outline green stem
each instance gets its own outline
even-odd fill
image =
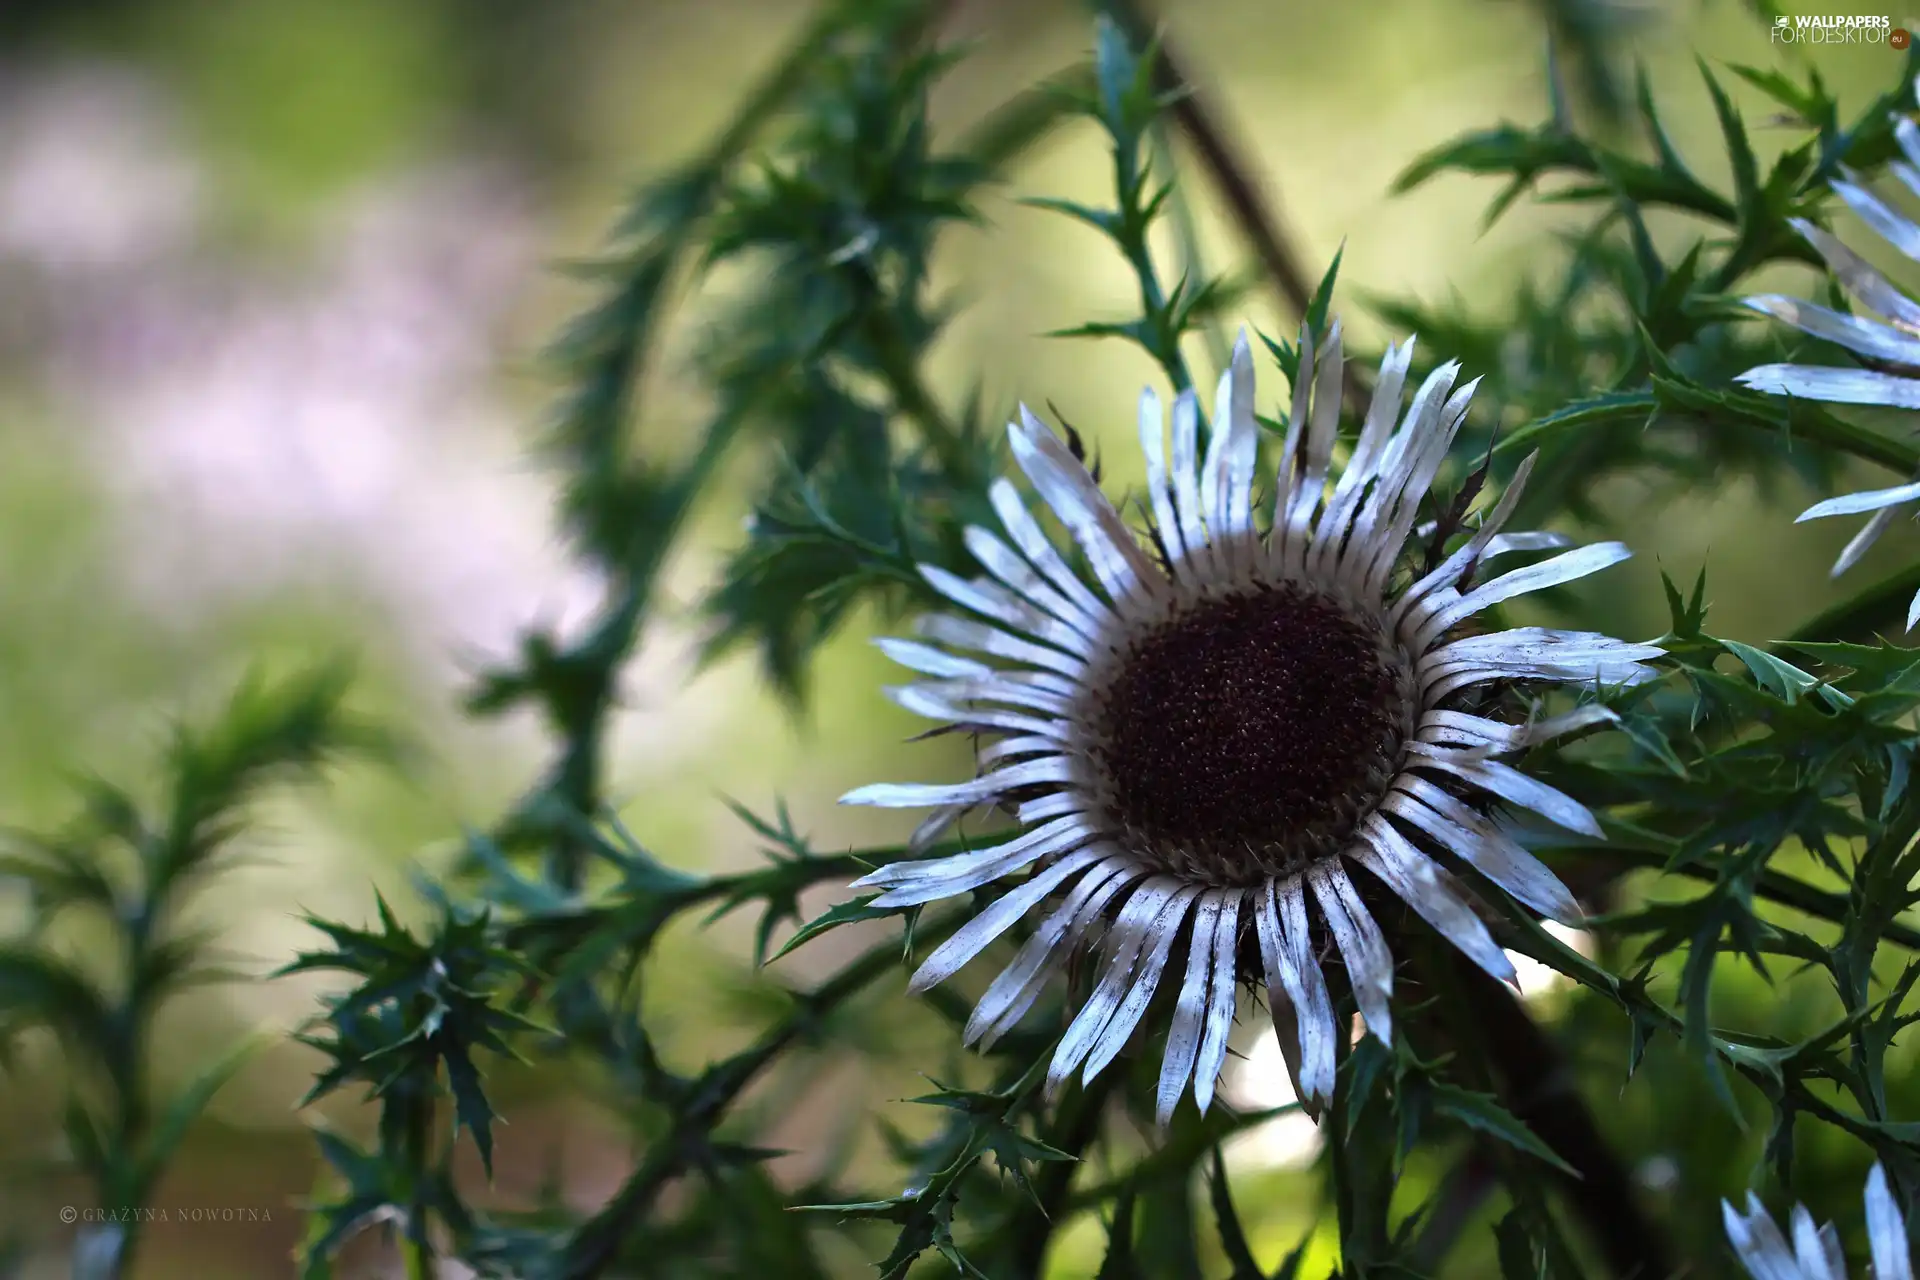
[[[1630,1174],[1602,1135],[1590,1108],[1577,1091],[1564,1054],[1519,1001],[1454,948],[1442,944],[1432,949],[1434,960],[1450,965],[1453,973],[1434,984],[1445,1017],[1453,1023],[1460,1065],[1481,1073],[1491,1066],[1493,1080],[1469,1080],[1469,1087],[1493,1087],[1510,1111],[1577,1173],[1574,1177],[1551,1174],[1614,1273],[1625,1280],[1672,1275],[1663,1238],[1639,1205]],[[1527,1167],[1496,1145],[1491,1151],[1513,1196],[1524,1205],[1536,1196],[1541,1169]],[[1565,1274],[1571,1259],[1561,1259],[1554,1274]],[[1534,1203],[1535,1213],[1544,1219],[1544,1209]]]
[[[117,1049],[115,1060],[106,1064],[113,1083],[115,1111],[112,1161],[97,1190],[102,1207],[126,1213],[119,1228],[120,1240],[105,1271],[87,1280],[117,1280],[128,1272],[142,1238],[141,1209],[145,1208],[148,1190],[141,1175],[141,1155],[148,1131],[146,1062],[148,1047],[141,1031],[151,1023],[150,991],[142,983],[130,982],[124,998],[113,1013]],[[127,972],[133,976],[146,972],[151,962],[152,940],[163,902],[150,894],[127,922],[124,947]]]
[[[1828,410],[1810,402],[1795,402],[1792,429],[1800,437],[1887,467],[1907,477],[1920,470],[1920,450],[1842,419]]]
[[[1007,1275],[1025,1280],[1040,1276],[1053,1235],[1063,1219],[1073,1178],[1081,1167],[1083,1154],[1100,1137],[1108,1100],[1121,1081],[1120,1064],[1113,1064],[1070,1096],[1041,1135],[1044,1142],[1074,1158],[1071,1162],[1049,1162],[1034,1175],[1035,1200],[1024,1205],[1011,1230],[1012,1239],[1009,1249],[1013,1267]]]
[[[594,1280],[615,1263],[629,1234],[643,1224],[658,1195],[670,1181],[704,1158],[711,1134],[737,1098],[794,1043],[816,1026],[822,1017],[901,963],[899,942],[891,940],[873,947],[812,991],[795,994],[797,1009],[742,1052],[710,1068],[693,1082],[687,1104],[675,1113],[670,1131],[657,1141],[604,1208],[575,1230],[552,1272],[558,1280]],[[916,931],[916,940],[935,944],[960,924],[960,918],[951,915],[930,925],[923,923]]]
[[[1654,396],[1649,392],[1610,400],[1605,403],[1578,406],[1537,419],[1503,435],[1493,448],[1494,455],[1523,454],[1543,442],[1568,432],[1604,425],[1645,421],[1658,408]]]
[[[416,1104],[408,1118],[406,1135],[408,1164],[414,1183],[414,1194],[408,1209],[408,1221],[403,1246],[408,1280],[433,1280],[434,1269],[424,1182],[429,1164],[433,1113],[430,1104]]]
[[[1883,625],[1902,625],[1911,600],[1920,589],[1920,566],[1914,566],[1896,572],[1849,598],[1821,611],[1795,629],[1787,638],[1791,641],[1864,641]],[[1782,646],[1778,643],[1772,647],[1777,652]]]
[[[1184,186],[1176,185],[1167,203],[1183,273],[1188,279],[1207,279],[1196,217]],[[1200,333],[1216,370],[1226,370],[1231,362],[1232,346],[1217,324],[1210,322],[1201,327]],[[1170,174],[1175,171],[1176,159],[1168,129],[1162,121],[1156,120],[1149,131],[1154,154]]]
[[[1783,873],[1763,867],[1755,877],[1754,891],[1778,904],[1833,923],[1845,923],[1851,909],[1845,895],[1823,890]],[[1580,855],[1641,868],[1653,869],[1709,883],[1718,883],[1719,869],[1709,864],[1695,862],[1670,867],[1671,851],[1611,843],[1604,846],[1569,846],[1543,849],[1539,852]],[[1920,931],[1900,924],[1889,924],[1884,932],[1885,938],[1913,950],[1920,950]]]
[[[1144,48],[1158,36],[1157,88],[1176,97],[1169,111],[1215,185],[1233,224],[1257,257],[1267,277],[1294,317],[1305,318],[1316,288],[1283,229],[1275,204],[1264,192],[1241,148],[1230,137],[1219,112],[1200,89],[1203,78],[1192,75],[1143,0],[1103,0],[1102,7],[1137,46]],[[1351,412],[1364,413],[1368,394],[1356,365],[1346,365],[1343,396]]]
[[[1275,1107],[1236,1113],[1222,1121],[1214,1121],[1180,1132],[1165,1146],[1156,1148],[1121,1174],[1075,1192],[1065,1198],[1061,1208],[1067,1214],[1098,1207],[1111,1201],[1128,1189],[1139,1189],[1169,1175],[1183,1175],[1212,1149],[1228,1138],[1284,1115],[1300,1111],[1298,1102]]]
[[[1920,450],[1848,422],[1810,402],[1794,402],[1792,432],[1801,439],[1911,475],[1920,470]],[[1660,396],[1654,391],[1638,391],[1611,396],[1602,401],[1580,405],[1534,420],[1504,435],[1495,447],[1496,454],[1519,453],[1566,432],[1604,424],[1642,422],[1661,410]],[[1746,413],[1718,414],[1681,410],[1714,425],[1732,425],[1755,431],[1778,432],[1778,426]]]

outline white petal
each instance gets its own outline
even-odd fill
[[[1758,295],[1741,300],[1749,308],[1771,316],[1814,336],[1837,344],[1869,358],[1910,366],[1920,363],[1920,339],[1868,319],[1844,314],[1806,301],[1780,295]]]
[[[1147,880],[1131,893],[1110,930],[1108,959],[1099,983],[1063,1034],[1050,1063],[1046,1088],[1049,1097],[1056,1096],[1061,1086],[1086,1057],[1126,993],[1129,980],[1151,926],[1164,907],[1199,890],[1172,877],[1160,876]]]
[[[1752,390],[1764,394],[1783,395],[1820,402],[1877,405],[1910,409],[1920,408],[1920,380],[1868,370],[1789,364],[1782,363],[1756,367],[1737,375],[1734,380]]]
[[[1344,356],[1340,320],[1333,318],[1316,361],[1313,384],[1313,400],[1306,442],[1303,468],[1293,487],[1288,508],[1287,535],[1290,542],[1297,541],[1303,555],[1299,563],[1304,567],[1305,542],[1324,493],[1327,471],[1338,427],[1344,376]]]
[[[1895,129],[1896,140],[1908,162],[1913,165],[1920,166],[1920,127],[1916,127],[1912,120],[1903,115],[1895,114],[1890,117]]]
[[[1186,554],[1186,545],[1169,489],[1165,457],[1164,424],[1159,397],[1150,387],[1142,391],[1138,413],[1139,435],[1146,463],[1148,496],[1156,527],[1176,575],[1182,575]]]
[[[1257,458],[1259,430],[1255,410],[1256,381],[1248,336],[1243,328],[1237,338],[1228,371],[1222,377],[1216,399],[1215,430],[1227,432],[1228,440],[1224,456],[1225,481],[1224,526],[1231,533],[1245,534],[1252,531],[1251,489]]]
[[[910,836],[907,843],[908,852],[917,854],[922,853],[942,836],[967,813],[975,807],[971,802],[941,807],[921,821]],[[1042,742],[1040,747],[1041,751],[1051,751],[1051,744]]]
[[[1557,550],[1575,545],[1573,539],[1567,535],[1551,531],[1522,531],[1494,535],[1480,558],[1486,562],[1514,551]],[[1412,532],[1422,539],[1431,538],[1437,529],[1437,521],[1429,520],[1417,524]]]
[[[1001,761],[1021,759],[1038,755],[1057,754],[1060,750],[1060,742],[1052,736],[1027,735],[1000,739],[982,746],[976,754],[976,762],[983,768]],[[1023,818],[1023,824],[1030,824]]]
[[[896,885],[876,899],[872,905],[881,908],[912,906],[967,892],[1018,871],[1047,856],[1068,853],[1091,839],[1093,834],[1072,820],[1061,820],[1059,832],[1032,845],[1019,847],[1003,846],[992,859],[972,853],[930,863],[908,864],[902,871],[923,867],[930,869],[925,874],[892,882]],[[941,863],[951,864],[943,869]]]
[[[1192,390],[1181,392],[1175,399],[1172,417],[1172,489],[1175,508],[1187,557],[1202,573],[1210,573],[1213,560],[1209,548],[1209,537],[1202,517],[1198,467],[1198,404]]]
[[[1229,443],[1228,425],[1219,413],[1220,401],[1230,399],[1231,370],[1223,373],[1216,390],[1215,418],[1199,473],[1201,513],[1212,541],[1219,542],[1227,532],[1226,516],[1227,492],[1226,456]]]
[[[1417,731],[1419,739],[1441,745],[1461,745],[1481,747],[1493,752],[1517,751],[1598,724],[1617,724],[1618,716],[1606,707],[1590,704],[1560,715],[1521,723],[1511,724],[1455,711],[1437,709],[1425,712]]]
[[[1420,621],[1413,640],[1421,648],[1461,621],[1493,605],[1511,598],[1587,576],[1631,557],[1631,551],[1622,543],[1609,542],[1588,545],[1504,574],[1435,609]]]
[[[1491,539],[1483,555],[1483,559],[1490,560],[1511,552],[1559,549],[1573,545],[1572,539],[1566,535],[1551,531],[1523,531],[1500,534]]]
[[[1305,873],[1342,957],[1355,998],[1368,1030],[1384,1044],[1392,1045],[1390,999],[1393,982],[1393,959],[1380,929],[1359,898],[1344,870],[1336,860],[1317,863]]]
[[[1891,507],[1920,497],[1920,481],[1884,489],[1861,491],[1825,500],[1807,509],[1796,519],[1796,523],[1839,515],[1849,515]]]
[[[1786,1242],[1755,1196],[1748,1194],[1749,1213],[1745,1217],[1738,1213],[1729,1202],[1723,1201],[1723,1221],[1732,1247],[1754,1280],[1803,1280]]]
[[[925,644],[891,637],[875,639],[874,644],[894,662],[917,672],[936,677],[976,678],[992,676],[995,672],[994,668],[977,660],[950,654]]]
[[[1314,336],[1304,320],[1298,335],[1298,362],[1292,386],[1291,406],[1287,429],[1280,453],[1275,480],[1275,501],[1270,549],[1283,564],[1286,560],[1288,541],[1286,536],[1287,518],[1300,467],[1299,448],[1309,420],[1314,366],[1316,358]]]
[[[1877,313],[1913,331],[1920,331],[1920,305],[1913,302],[1870,264],[1826,231],[1803,219],[1795,218],[1789,221],[1814,247],[1827,263],[1835,277],[1856,301]]]
[[[1570,797],[1500,761],[1461,757],[1456,753],[1415,741],[1407,745],[1413,766],[1440,768],[1511,803],[1538,814],[1570,830],[1600,839],[1604,834],[1592,813]]]
[[[852,882],[854,888],[887,887],[944,880],[962,876],[1012,857],[1022,857],[1022,866],[1074,842],[1070,837],[1089,838],[1092,829],[1076,817],[1061,818],[1046,825],[1022,832],[998,844],[940,858],[887,864]]]
[[[1302,1103],[1313,1107],[1330,1102],[1334,1086],[1337,1032],[1330,997],[1311,944],[1303,883],[1298,875],[1275,886],[1270,880],[1262,889],[1255,907],[1271,1007],[1278,1008],[1282,1000],[1292,1008],[1297,1028],[1297,1051],[1286,1054],[1297,1075],[1296,1088]]]
[[[1398,778],[1395,789],[1382,803],[1382,808],[1427,833],[1439,846],[1453,853],[1519,901],[1552,920],[1569,925],[1579,924],[1582,915],[1572,894],[1542,862],[1483,815],[1425,779],[1409,773]]]
[[[1209,889],[1199,897],[1194,911],[1187,961],[1169,1030],[1156,1097],[1157,1124],[1165,1130],[1190,1078],[1199,1051],[1211,989],[1211,964],[1214,926],[1228,890]],[[1095,1070],[1090,1062],[1089,1077]]]
[[[989,499],[1014,545],[1041,574],[1089,617],[1109,624],[1113,619],[1112,612],[1068,566],[1027,509],[1011,482],[1003,477],[995,480],[989,487]]]
[[[1379,599],[1416,520],[1420,502],[1429,491],[1466,416],[1480,379],[1473,379],[1437,406],[1427,401],[1421,421],[1403,428],[1402,435],[1407,437],[1404,462],[1386,484],[1400,483],[1398,503],[1389,507],[1393,516],[1373,529],[1371,554],[1355,560],[1348,571],[1351,578],[1356,572],[1361,589],[1369,599]]]
[[[1145,873],[1143,869],[1121,858],[1110,857],[1083,876],[1059,907],[1036,929],[1013,960],[983,994],[964,1031],[963,1042],[969,1046],[983,1039],[985,1048],[1019,1021],[1050,977],[1048,962],[1061,946],[1071,944],[1117,893]]]
[[[981,652],[1053,671],[1070,678],[1077,678],[1085,672],[1085,662],[1059,650],[1024,639],[987,624],[946,614],[930,614],[920,619],[915,628],[925,637],[954,647]]]
[[[1892,173],[1908,191],[1916,195],[1920,195],[1920,172],[1910,163],[1900,160],[1892,160],[1887,165],[1888,171]]]
[[[1801,1275],[1808,1280],[1847,1280],[1844,1255],[1841,1251],[1837,1234],[1830,1223],[1822,1230],[1816,1226],[1811,1214],[1803,1205],[1796,1204],[1790,1216],[1791,1231],[1796,1259]]]
[[[1194,1096],[1198,1110],[1204,1116],[1209,1108],[1225,1059],[1237,1001],[1237,949],[1239,937],[1239,911],[1243,894],[1235,889],[1225,900],[1214,927],[1211,996],[1207,1012],[1206,1026],[1194,1072]]]
[[[1065,596],[1018,553],[990,531],[978,526],[968,526],[963,532],[963,538],[971,554],[992,575],[1008,588],[1071,627],[1089,644],[1098,645],[1104,641],[1108,632],[1099,619]]]
[[[1625,656],[1607,655],[1600,658],[1516,660],[1504,663],[1456,662],[1422,668],[1420,678],[1424,699],[1430,703],[1443,700],[1459,689],[1494,680],[1537,680],[1570,684],[1627,687],[1658,679],[1659,672]]]
[[[1030,825],[1063,815],[1083,813],[1087,808],[1087,801],[1075,792],[1067,790],[1020,803],[1016,817],[1021,824]]]
[[[1386,457],[1385,447],[1401,407],[1404,385],[1414,347],[1412,339],[1397,347],[1390,346],[1383,360],[1364,424],[1353,451],[1322,514],[1309,555],[1309,567],[1316,575],[1325,572],[1330,558],[1337,557],[1352,526],[1369,483],[1373,481]]]
[[[1069,653],[1084,657],[1091,652],[1087,639],[1075,628],[1017,596],[998,583],[983,578],[970,582],[936,565],[922,564],[917,567],[922,576],[937,592],[960,606]]]
[[[1480,665],[1506,669],[1517,678],[1551,678],[1587,682],[1600,670],[1618,671],[1665,655],[1658,645],[1628,642],[1598,633],[1542,627],[1521,627],[1459,638],[1422,656],[1416,672],[1423,679],[1431,673],[1454,665]]]
[[[1518,985],[1512,964],[1451,877],[1376,813],[1363,822],[1359,838],[1346,854],[1374,874],[1443,937],[1496,980]]]
[[[1057,437],[1022,405],[1020,425],[1010,425],[1009,435],[1014,459],[1086,554],[1088,561],[1111,599],[1118,602],[1137,590],[1154,591],[1162,576],[1083,466]]]
[[[1106,855],[1099,849],[1080,849],[1063,857],[995,901],[954,932],[926,958],[909,983],[909,993],[918,994],[945,980],[963,967],[1070,876]]]
[[[1120,1053],[1145,1013],[1159,985],[1167,960],[1191,903],[1200,890],[1199,885],[1191,885],[1171,899],[1148,929],[1150,945],[1143,947],[1140,967],[1131,976],[1124,997],[1092,1047],[1082,1074],[1083,1083],[1091,1080]]]
[[[968,782],[951,784],[871,784],[854,790],[841,797],[840,804],[893,808],[920,808],[987,800],[1013,789],[1038,783],[1064,783],[1070,781],[1070,763],[1065,758],[1032,762],[1011,767]]]
[[[1874,231],[1911,259],[1920,261],[1920,227],[1895,211],[1866,189],[1850,181],[1835,180],[1829,185]]]
[[[1904,1220],[1891,1194],[1883,1165],[1876,1162],[1868,1177],[1865,1195],[1866,1216],[1875,1280],[1913,1280],[1910,1249]]]
[[[926,718],[952,723],[984,727],[1011,733],[1030,734],[1064,740],[1069,732],[1068,726],[1057,722],[979,706],[971,706],[938,696],[928,685],[884,686],[883,693],[903,709]]]
[[[1538,459],[1537,450],[1523,460],[1511,481],[1481,525],[1468,542],[1448,557],[1433,571],[1410,586],[1389,612],[1389,620],[1396,623],[1429,593],[1439,588],[1454,586],[1469,567],[1484,558],[1488,546],[1510,516]]]
[[[1044,673],[1026,672],[1006,672],[988,677],[927,681],[904,687],[917,691],[926,701],[922,705],[941,703],[957,707],[962,713],[947,718],[958,721],[967,719],[972,704],[995,704],[1039,711],[1056,717],[1068,714],[1073,704],[1073,699],[1059,688],[1067,683]]]
[[[1833,577],[1838,577],[1856,564],[1892,524],[1899,514],[1898,507],[1883,507],[1854,535],[1836,560],[1830,572]]]

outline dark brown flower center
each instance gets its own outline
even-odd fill
[[[1337,852],[1388,787],[1413,720],[1414,692],[1407,663],[1379,632],[1327,598],[1289,583],[1197,603],[1139,637],[1117,657],[1083,715],[1091,769],[1105,814],[1123,843],[1148,861],[1186,877],[1220,885],[1250,885]]]

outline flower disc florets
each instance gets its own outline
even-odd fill
[[[1141,633],[1093,673],[1076,717],[1084,736],[1085,783],[1119,845],[1156,868],[1214,886],[1252,888],[1269,877],[1296,874],[1316,859],[1335,856],[1388,791],[1413,728],[1418,696],[1410,662],[1377,621],[1297,583],[1284,581],[1187,603]]]

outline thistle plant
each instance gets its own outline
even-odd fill
[[[1673,1276],[1904,1275],[1920,1169],[1920,1082],[1908,1033],[1920,950],[1920,794],[1912,787],[1920,658],[1903,646],[1920,560],[1767,638],[1718,634],[1705,566],[1650,555],[1618,492],[1671,506],[1738,479],[1763,496],[1838,488],[1854,463],[1913,476],[1914,303],[1846,242],[1843,208],[1906,251],[1919,236],[1882,179],[1920,191],[1914,53],[1886,49],[1879,95],[1849,118],[1809,67],[1708,67],[1682,86],[1625,67],[1603,6],[1548,4],[1545,122],[1482,129],[1418,157],[1395,186],[1495,177],[1488,223],[1534,201],[1559,210],[1563,235],[1531,245],[1516,289],[1443,307],[1352,292],[1338,256],[1310,267],[1170,23],[1129,2],[1095,5],[1086,59],[967,123],[934,118],[933,92],[967,53],[922,0],[831,0],[701,154],[643,187],[582,279],[597,297],[551,351],[563,393],[541,447],[560,479],[559,523],[605,590],[583,625],[533,630],[468,692],[474,718],[534,709],[551,737],[546,766],[401,908],[379,899],[360,921],[320,919],[289,968],[334,981],[299,1038],[318,1062],[309,1101],[364,1104],[363,1124],[314,1125],[324,1175],[296,1266],[304,1277],[344,1275],[347,1243],[377,1236],[409,1277],[1118,1277]],[[971,748],[960,763],[924,744],[843,802],[913,812],[885,846],[844,848],[803,831],[788,803],[732,811],[766,856],[747,870],[703,873],[700,850],[649,849],[624,822],[606,752],[623,673],[663,608],[663,567],[744,474],[744,525],[698,604],[709,663],[745,654],[804,724],[820,652],[864,632],[912,679],[855,696],[895,702]],[[32,888],[35,924],[72,902],[106,909],[134,959],[122,1006],[70,973],[39,929],[0,952],[0,1031],[49,1024],[105,1084],[76,1079],[69,1143],[106,1203],[139,1200],[225,1068],[154,1119],[138,1032],[188,959],[155,925],[184,865],[202,868],[248,784],[341,746],[335,685],[312,685],[173,756],[175,808],[155,818],[105,792],[86,799],[90,835],[39,840],[0,867]],[[1110,202],[1072,201],[1028,173],[1009,195],[1100,240],[1139,303],[1032,341],[1129,344],[1151,372],[1118,421],[1066,420],[1043,386],[1010,386],[984,369],[955,394],[932,360],[954,309],[929,268],[950,236],[1000,234],[984,211],[1030,147],[1057,132],[1111,152]],[[522,1203],[493,1193],[506,1068],[589,1098],[633,1151],[616,1188],[583,1210],[562,1166]],[[705,326],[690,371],[708,391],[705,421],[669,443],[643,390],[681,298],[723,265],[747,283]],[[719,1056],[667,1025],[658,998],[703,983],[697,999],[739,1023]],[[1242,1141],[1304,1116],[1318,1143],[1307,1169],[1249,1166]],[[1683,155],[1659,104],[1702,92],[1719,126],[1719,154]],[[1880,511],[1840,567],[1885,533],[1912,486],[1826,498],[1806,515]],[[1213,195],[1245,269],[1210,270],[1192,228]],[[1225,1081],[1270,1043],[1289,1078],[1258,1106]],[[78,1244],[81,1275],[127,1275],[133,1235]],[[151,858],[133,895],[97,869],[109,837]],[[879,1080],[924,1076],[913,1099],[843,1095],[849,1061]],[[831,1113],[845,1136],[776,1151],[783,1120]],[[751,972],[741,983],[685,960],[689,928],[726,921],[697,944]],[[1735,95],[1764,98],[1785,144],[1763,157]],[[1516,994],[1523,961],[1559,976],[1551,1001]],[[1795,609],[1820,584],[1780,583]]]
[[[265,1043],[251,1036],[222,1049],[178,1092],[159,1093],[151,1076],[157,1016],[165,1006],[193,987],[239,976],[201,927],[187,927],[191,900],[207,881],[239,862],[253,803],[273,785],[311,780],[340,755],[386,753],[387,737],[346,709],[347,671],[332,665],[274,685],[250,676],[209,725],[174,729],[159,762],[157,788],[93,779],[84,786],[74,818],[53,832],[10,832],[0,872],[26,892],[31,931],[0,948],[0,1047],[14,1047],[32,1032],[52,1032],[61,1057],[63,1151],[42,1173],[83,1178],[88,1201],[72,1249],[73,1275],[94,1280],[131,1274],[158,1182],[192,1127],[220,1090]]]

